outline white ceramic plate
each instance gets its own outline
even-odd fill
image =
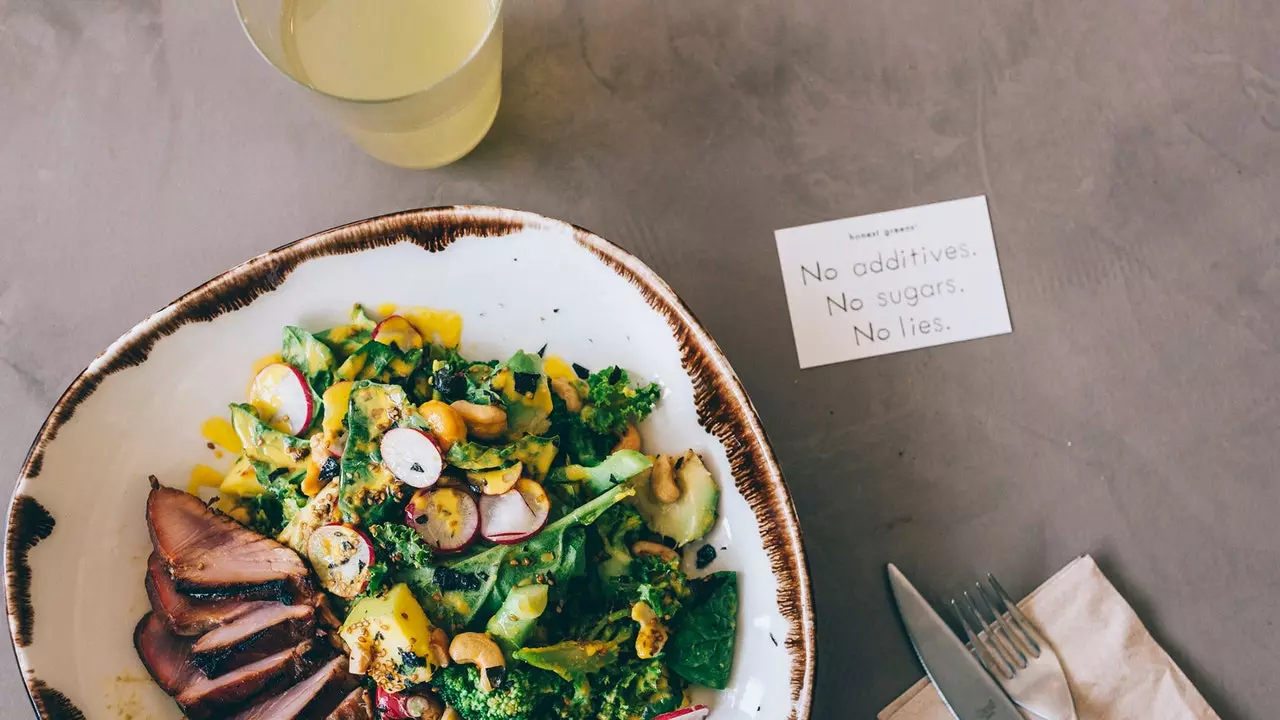
[[[465,318],[463,352],[480,357],[505,357],[518,348],[542,347],[592,368],[617,363],[666,387],[660,409],[641,427],[647,451],[672,452],[689,447],[699,450],[722,485],[721,519],[708,541],[723,549],[712,568],[740,571],[741,600],[738,645],[730,688],[698,697],[714,707],[714,720],[808,718],[815,667],[813,612],[799,529],[784,481],[750,402],[720,350],[665,283],[633,256],[580,228],[527,213],[483,207],[454,207],[407,212],[347,225],[288,245],[227,271],[144,321],[100,354],[59,400],[35,441],[12,499],[5,555],[9,621],[19,662],[38,714],[46,718],[180,718],[176,705],[152,682],[133,651],[132,631],[149,606],[142,581],[150,546],[143,515],[148,475],[183,488],[195,462],[216,463],[199,432],[201,422],[243,396],[253,360],[278,349],[281,327],[291,324],[317,329],[341,322],[352,303],[423,305],[458,310]]]

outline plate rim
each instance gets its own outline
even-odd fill
[[[660,276],[636,256],[584,227],[531,212],[484,205],[449,205],[406,210],[347,223],[294,240],[242,262],[190,290],[133,326],[99,353],[59,397],[32,441],[9,500],[4,541],[4,586],[12,647],[32,707],[40,718],[84,718],[69,698],[39,679],[28,664],[24,648],[30,644],[35,614],[29,596],[31,568],[26,554],[53,531],[55,519],[24,489],[41,474],[44,453],[78,406],[110,375],[145,362],[153,345],[186,324],[205,322],[246,307],[260,296],[278,288],[292,271],[311,259],[348,254],[409,242],[431,252],[441,251],[460,238],[505,236],[529,229],[568,231],[574,240],[640,293],[648,305],[663,317],[681,349],[681,365],[693,384],[695,411],[699,424],[725,447],[735,486],[746,500],[759,525],[766,555],[778,583],[779,612],[790,624],[784,643],[791,660],[791,720],[807,720],[811,713],[817,650],[812,589],[801,531],[788,486],[754,406],[723,352],[686,304]],[[729,403],[708,402],[727,394]]]

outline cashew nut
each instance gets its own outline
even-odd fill
[[[652,607],[645,602],[641,601],[632,606],[631,618],[640,624],[635,644],[637,657],[641,659],[650,659],[660,654],[669,636],[667,629],[658,619]]]
[[[449,638],[443,629],[437,627],[432,629],[429,640],[428,651],[428,658],[431,663],[437,667],[448,667],[450,659],[448,654],[449,644]]]
[[[666,455],[658,455],[655,459],[650,477],[650,487],[655,499],[664,504],[674,503],[681,497],[681,489],[675,480],[671,457]]]
[[[551,390],[564,402],[566,410],[572,413],[578,413],[582,408],[582,403],[581,396],[576,386],[566,379],[558,377],[551,379],[550,384]]]
[[[667,562],[676,561],[679,557],[674,550],[664,545],[650,541],[639,541],[633,544],[631,548],[633,555],[640,557],[647,556],[657,556]]]
[[[462,418],[469,433],[481,439],[491,440],[496,439],[505,433],[507,420],[506,412],[501,408],[494,405],[479,405],[467,401],[459,400],[450,405]]]
[[[442,716],[440,720],[461,720],[461,719],[456,710],[451,707],[446,707]]]
[[[504,659],[501,649],[486,633],[476,632],[466,632],[455,636],[449,646],[449,654],[453,661],[460,664],[474,664],[480,672],[481,689],[486,692],[492,691],[494,687],[489,678],[489,669],[504,667]]]
[[[641,447],[641,438],[637,427],[632,423],[628,423],[626,431],[613,449],[614,452],[621,450],[632,450],[639,451]]]
[[[440,445],[442,450],[447,451],[455,443],[465,441],[467,436],[467,427],[460,413],[449,405],[441,401],[433,400],[418,406],[418,413],[425,421],[433,437]]]

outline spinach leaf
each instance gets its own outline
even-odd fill
[[[409,407],[404,390],[398,386],[359,381],[352,386],[347,416],[348,434],[346,448],[341,461],[339,493],[339,508],[345,522],[370,524],[387,519],[397,510],[402,499],[403,487],[381,463],[380,438],[407,415]]]
[[[306,331],[294,326],[286,326],[283,333],[282,352],[283,360],[303,374],[310,386],[313,393],[319,396],[332,384],[334,370],[336,366],[335,359],[330,348]]]
[[[481,611],[493,613],[511,589],[526,580],[546,582],[554,587],[586,572],[585,526],[592,524],[608,509],[635,492],[627,485],[618,485],[606,493],[550,524],[537,535],[522,543],[510,546],[498,545],[441,566],[449,572],[441,573],[439,568],[427,567],[397,574],[397,579],[408,584],[434,622],[451,634],[467,627]]]
[[[736,572],[722,571],[691,582],[694,598],[687,603],[672,623],[671,636],[666,649],[671,669],[687,681],[715,689],[724,689],[728,682],[734,654],[738,600]]]
[[[250,526],[259,532],[270,537],[276,537],[290,520],[305,506],[309,499],[301,490],[301,484],[306,470],[297,470],[291,471],[271,468],[268,464],[250,460],[264,492],[246,500],[250,512]]]
[[[349,356],[335,372],[338,380],[375,380],[383,383],[394,381],[403,382],[416,370],[421,361],[424,352],[420,349],[402,352],[392,345],[370,340]]]
[[[328,329],[317,334],[316,338],[326,345],[338,359],[345,359],[371,340],[376,324],[367,314],[362,305],[355,304],[351,312],[351,320],[349,324]]]

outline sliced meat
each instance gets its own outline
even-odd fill
[[[347,695],[331,713],[324,720],[374,720],[372,701],[366,688],[358,687]]]
[[[309,605],[286,605],[268,603],[196,639],[191,650],[191,662],[209,677],[215,677],[230,669],[258,660],[290,647],[301,641],[314,635],[315,609]]]
[[[275,604],[267,601],[247,601],[235,598],[211,599],[197,599],[179,591],[160,555],[153,552],[149,559],[145,585],[154,612],[164,619],[170,630],[177,635],[198,636],[219,627],[255,610]]]
[[[147,520],[154,548],[167,566],[179,590],[190,593],[227,593],[271,583],[282,583],[297,578],[306,578],[309,569],[295,552],[273,540],[248,529],[229,517],[213,512],[198,498],[183,491],[161,486],[155,483],[147,501]]]
[[[157,684],[172,696],[201,675],[190,659],[192,639],[179,637],[170,632],[164,620],[157,614],[153,612],[144,616],[135,627],[134,642],[139,657]]]
[[[339,701],[346,687],[340,687],[349,679],[346,657],[339,657],[331,660],[310,676],[291,687],[262,700],[237,714],[233,720],[290,720],[303,717],[303,713],[324,703],[327,695],[330,699],[326,711]]]
[[[305,673],[310,665],[309,656],[313,648],[313,643],[308,641],[289,649],[231,671],[213,679],[200,674],[177,693],[176,698],[191,720],[205,720],[212,717],[226,717],[238,709],[254,696],[268,689],[283,687],[295,681]]]

